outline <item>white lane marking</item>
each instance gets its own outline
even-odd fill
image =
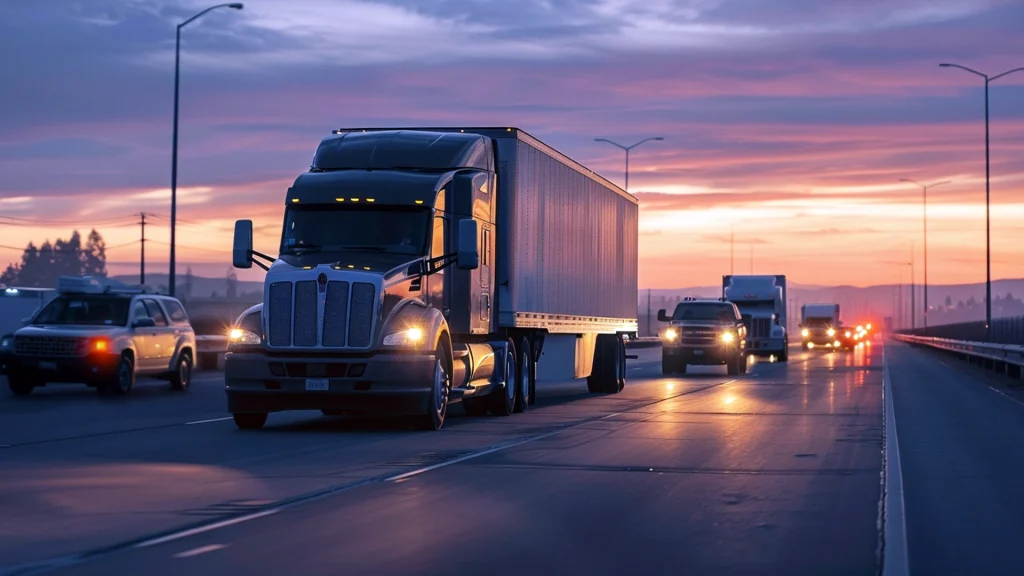
[[[175,558],[188,558],[223,549],[227,547],[227,545],[221,544],[213,544],[209,545],[203,546],[182,552],[174,555]]]
[[[909,574],[909,563],[907,545],[906,522],[903,483],[895,418],[891,378],[887,357],[883,348],[883,389],[885,420],[885,490],[884,543],[883,576],[904,576]]]
[[[223,417],[221,418],[210,419],[188,422],[186,422],[185,425],[190,425],[215,422],[230,420],[234,417]]]
[[[282,509],[278,508],[272,509],[243,516],[215,523],[177,532],[153,539],[142,542],[134,545],[133,548],[145,548],[200,534],[257,519],[263,517],[278,513]]]
[[[511,448],[546,438],[550,437],[576,427],[587,422],[582,422],[577,424],[546,433],[486,449],[405,473],[386,478],[382,481],[387,482],[398,482],[434,470]],[[619,413],[613,413],[597,418],[587,420],[589,422],[606,419],[619,415]]]

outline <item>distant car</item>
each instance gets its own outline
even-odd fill
[[[739,310],[735,304],[720,300],[687,299],[677,305],[672,315],[668,316],[665,309],[658,311],[658,320],[670,323],[663,335],[662,360],[662,371],[664,375],[686,372],[687,365],[726,365],[729,375],[745,374],[747,364],[746,329]]]
[[[40,310],[10,338],[4,337],[0,343],[6,345],[2,363],[10,391],[16,395],[29,395],[35,388],[51,383],[83,383],[103,394],[126,394],[131,391],[138,376],[152,376],[168,379],[175,390],[186,390],[190,386],[196,345],[195,335],[181,302],[172,297],[140,291],[124,291],[105,286],[88,277],[60,277],[58,289],[59,295]]]

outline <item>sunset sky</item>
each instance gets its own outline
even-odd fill
[[[736,233],[735,273],[748,273],[752,246],[755,273],[784,273],[797,283],[866,285],[897,282],[915,242],[919,282],[922,236],[921,190],[898,180],[953,181],[929,194],[929,281],[934,284],[984,281],[984,107],[982,78],[937,64],[955,62],[993,75],[1024,64],[1024,2],[1011,0],[249,0],[242,11],[217,9],[183,29],[179,178],[179,268],[221,277],[229,266],[232,222],[251,217],[257,224],[257,250],[276,251],[285,189],[308,164],[319,140],[336,127],[398,125],[519,126],[621,185],[624,154],[595,136],[629,144],[652,135],[665,137],[633,150],[629,188],[641,201],[640,286],[658,288],[716,284],[729,269],[729,231]],[[147,212],[148,272],[166,273],[172,117],[174,26],[213,2],[206,0],[4,0],[0,13],[0,263],[18,260],[21,246],[96,226],[108,241],[112,274],[138,271],[138,212]],[[1024,71],[991,83],[993,278],[1024,278],[1024,78]],[[259,279],[258,269],[239,277]]]

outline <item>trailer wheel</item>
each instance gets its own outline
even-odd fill
[[[617,382],[617,392],[621,392],[624,388],[626,383],[626,377],[627,363],[625,342],[620,336],[617,339],[620,359],[619,366],[619,372]]]
[[[534,365],[532,361],[532,348],[527,338],[523,337],[520,342],[517,352],[518,358],[516,385],[516,393],[514,401],[514,412],[519,413],[524,412],[532,402],[532,397],[535,384],[535,373],[533,369]]]
[[[516,359],[516,349],[513,340],[509,338],[507,345],[504,361],[505,369],[505,387],[501,389],[496,390],[490,395],[492,403],[490,407],[492,413],[498,416],[509,416],[514,412],[517,393],[516,389],[518,366]]]
[[[620,382],[621,374],[624,370],[624,364],[625,360],[624,347],[620,338],[616,335],[600,334],[597,338],[594,362],[592,372],[588,379],[588,390],[592,393],[618,393],[620,389]]]

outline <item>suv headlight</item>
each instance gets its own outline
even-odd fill
[[[383,342],[384,346],[412,346],[420,344],[423,340],[424,336],[422,328],[413,327],[391,333],[385,336]]]
[[[229,345],[257,345],[261,343],[261,339],[259,335],[251,331],[236,328],[230,331],[229,340]]]

